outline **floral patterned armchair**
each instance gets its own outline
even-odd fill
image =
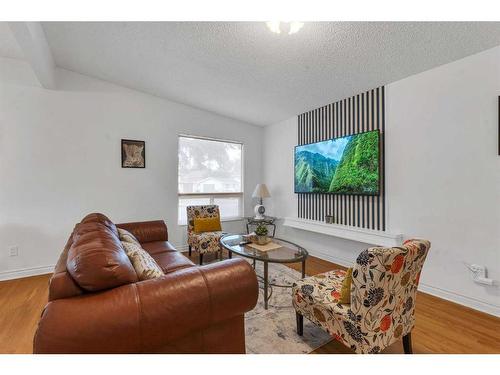
[[[415,303],[417,288],[422,267],[430,247],[430,241],[413,239],[405,241],[402,247],[386,248],[376,247],[367,249],[359,255],[353,268],[351,289],[350,304],[343,304],[339,302],[342,284],[346,271],[336,270],[305,278],[293,284],[293,302],[297,315],[297,331],[300,336],[303,332],[303,320],[304,316],[331,334],[334,338],[358,353],[377,353],[402,337],[405,353],[411,353],[411,332],[415,323]]]
[[[199,253],[200,265],[203,263],[203,255],[207,253],[215,253],[221,251],[221,247],[219,241],[224,232],[220,231],[197,233],[194,230],[194,218],[220,218],[219,206],[215,205],[200,205],[198,206],[187,206],[187,218],[188,242],[189,254],[191,257],[192,250]]]

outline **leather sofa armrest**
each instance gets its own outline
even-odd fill
[[[202,329],[237,316],[241,316],[255,307],[258,296],[258,284],[255,272],[248,262],[241,259],[233,259],[200,267],[192,267],[173,272],[161,278],[153,279],[137,284],[141,306],[141,324],[142,334],[149,339],[145,343],[145,351],[152,351],[168,342],[172,342],[188,334]]]
[[[257,303],[259,292],[259,286],[256,274],[251,265],[243,259],[231,259],[199,267],[204,277],[211,296],[212,320],[214,322],[227,319],[237,315],[243,314],[253,309]]]
[[[44,309],[35,334],[33,345],[33,353],[63,354],[70,353],[135,353],[140,352],[140,318],[136,282],[102,292],[81,295],[76,297],[59,299],[49,302]]]
[[[137,222],[117,224],[116,227],[124,229],[132,233],[137,239],[141,243],[157,241],[168,241],[168,232],[166,224],[163,220],[159,220],[155,221],[151,221]]]
[[[42,315],[34,341],[34,353],[129,353],[154,352],[193,332],[205,329],[222,321],[241,316],[256,305],[258,294],[258,286],[255,272],[247,262],[240,258],[201,267],[192,267],[173,272],[162,277],[126,285],[103,292],[90,294],[49,302]]]

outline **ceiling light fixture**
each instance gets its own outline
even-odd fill
[[[274,21],[268,21],[270,22],[266,22],[266,24],[270,31],[275,33],[280,34],[283,32],[285,32],[289,35],[297,33],[304,25],[304,23],[295,21],[290,22]]]

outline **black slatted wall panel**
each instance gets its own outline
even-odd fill
[[[385,153],[384,142],[385,120],[385,90],[383,86],[331,104],[302,114],[298,116],[298,144],[301,145],[310,143],[378,129],[380,133],[381,148],[380,157],[380,169],[381,183],[379,196],[339,195],[334,194],[298,193],[298,218],[325,221],[325,215],[333,215],[335,223],[339,224],[384,231],[386,227],[385,208]]]

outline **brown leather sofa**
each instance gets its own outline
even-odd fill
[[[140,222],[115,225],[103,214],[90,214],[76,225],[58,262],[50,282],[49,301],[42,314],[34,340],[34,353],[245,353],[244,313],[254,308],[258,294],[258,286],[255,272],[249,264],[241,259],[234,259],[203,266],[197,266],[171,246],[168,240],[167,227],[163,221]],[[133,233],[164,271],[166,275],[155,279],[138,281],[137,276],[119,240],[116,227],[121,227]]]

